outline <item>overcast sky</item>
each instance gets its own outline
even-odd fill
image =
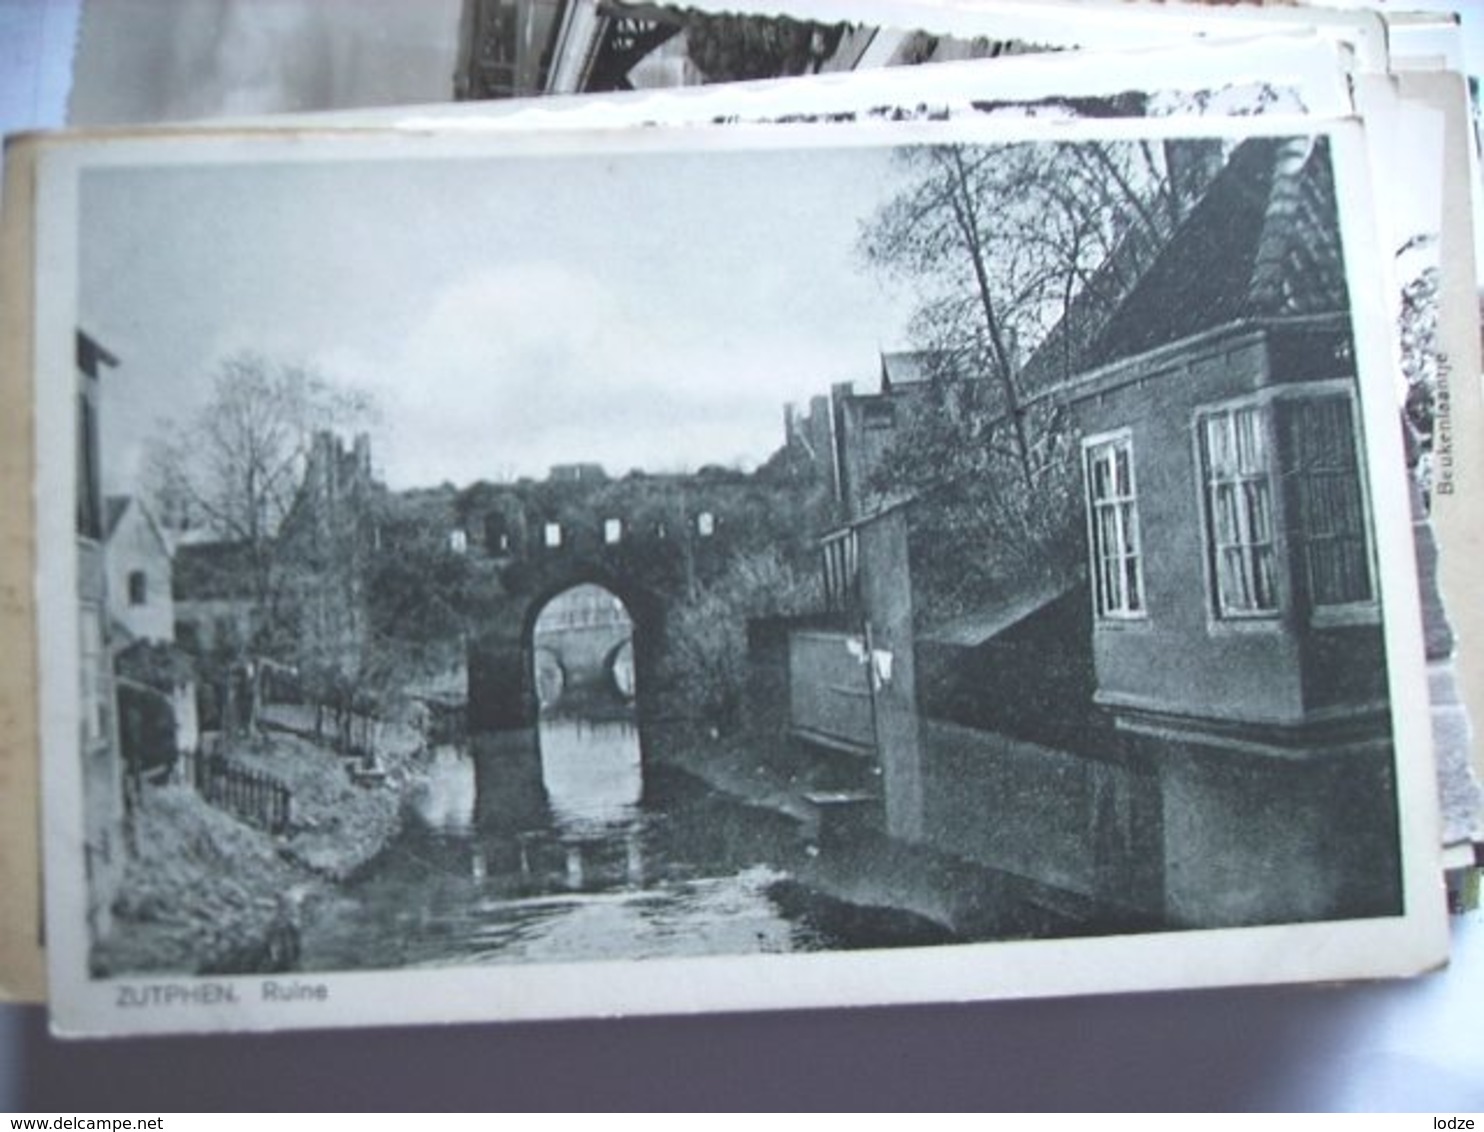
[[[762,461],[782,442],[782,404],[826,392],[833,381],[874,382],[878,349],[901,347],[911,297],[866,271],[854,251],[860,222],[888,195],[894,176],[885,151],[796,151],[775,153],[320,163],[88,171],[82,185],[79,321],[122,362],[107,375],[104,411],[104,472],[110,491],[135,491],[141,451],[164,417],[184,420],[198,407],[217,360],[243,348],[316,367],[336,381],[372,392],[383,413],[373,436],[375,464],[394,488],[546,471],[552,463],[593,459],[616,473]]]

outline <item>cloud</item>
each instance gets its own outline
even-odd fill
[[[372,391],[386,408],[388,431],[387,472],[394,483],[465,482],[514,466],[523,474],[541,475],[552,462],[598,459],[615,472],[764,459],[781,440],[781,404],[797,389],[823,391],[829,376],[818,343],[794,338],[787,327],[772,335],[695,325],[680,313],[661,312],[579,268],[551,263],[528,263],[482,270],[434,294],[401,351],[390,361],[368,366]],[[355,363],[341,359],[332,368],[345,373]]]

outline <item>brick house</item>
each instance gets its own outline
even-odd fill
[[[882,768],[888,829],[1082,898],[1175,926],[1209,927],[1396,913],[1400,904],[1386,668],[1343,263],[1327,144],[1311,139],[1257,139],[1243,142],[1113,308],[1055,329],[1021,373],[1025,411],[1061,415],[1080,477],[1077,553],[998,581],[978,606],[947,623],[928,620],[927,559],[942,548],[932,509],[920,500],[857,496],[852,521],[825,542],[828,584],[853,589],[872,652],[885,656],[892,679],[874,675],[875,747]],[[889,457],[903,403],[915,387],[884,382],[879,393],[838,398],[844,479],[864,484]]]

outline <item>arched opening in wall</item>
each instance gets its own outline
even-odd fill
[[[547,601],[534,619],[530,638],[531,684],[537,707],[537,732],[543,784],[554,819],[569,837],[582,836],[632,820],[643,793],[642,754],[635,706],[639,690],[634,661],[635,620],[622,599],[604,586],[585,581],[560,592]]]

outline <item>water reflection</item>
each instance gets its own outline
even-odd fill
[[[601,586],[584,583],[555,596],[538,615],[533,632],[534,675],[540,711],[537,732],[541,784],[553,832],[562,849],[562,883],[568,891],[600,890],[615,885],[640,888],[645,876],[640,807],[643,791],[643,760],[634,707],[633,622],[619,597]],[[529,837],[522,844],[522,870],[535,871]]]
[[[619,599],[600,587],[583,585],[552,601],[536,622],[532,673],[542,709],[535,729],[481,734],[431,751],[401,835],[362,877],[336,894],[306,925],[302,965],[308,970],[811,950],[827,945],[817,929],[780,910],[776,893],[790,851],[802,852],[790,819],[721,799],[689,776],[648,770],[635,714],[633,626]]]
[[[555,822],[563,833],[573,836],[594,836],[636,821],[643,790],[642,757],[638,729],[632,718],[604,721],[581,718],[541,718],[538,729],[542,782]]]
[[[473,827],[476,804],[476,789],[473,763],[461,746],[441,745],[431,750],[425,779],[413,793],[411,803],[418,819],[429,828],[450,833],[466,832]]]
[[[719,800],[688,779],[661,778],[647,790],[639,732],[631,719],[546,718],[538,730],[474,736],[467,745],[442,746],[428,753],[425,783],[412,800],[403,833],[363,876],[320,906],[306,926],[302,965],[309,970],[477,963],[725,954],[814,949],[824,945],[816,930],[781,913],[772,890],[785,875],[758,847],[785,845],[777,819]]]
[[[431,749],[423,779],[411,798],[413,811],[426,828],[457,835],[472,831],[477,822],[492,832],[520,834],[554,826],[558,834],[574,837],[600,837],[638,821],[644,789],[644,759],[637,725],[630,719],[602,720],[574,717],[543,719],[534,738],[518,731],[474,737],[471,749],[449,742]]]

